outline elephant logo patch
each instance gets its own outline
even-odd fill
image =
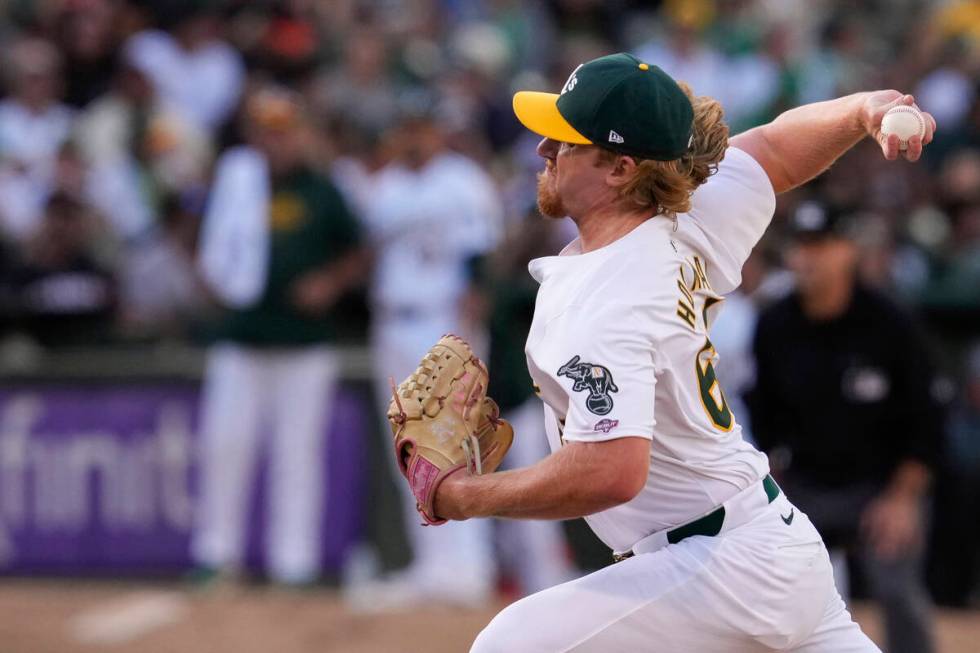
[[[580,362],[580,357],[576,355],[566,363],[560,367],[557,373],[559,377],[564,376],[573,380],[574,384],[572,390],[576,392],[588,389],[589,395],[586,400],[586,406],[591,413],[602,416],[607,414],[613,409],[613,400],[609,393],[618,392],[618,388],[615,384],[611,373],[606,366],[585,362]]]

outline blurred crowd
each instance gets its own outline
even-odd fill
[[[342,237],[351,247],[329,259],[337,264],[291,290],[294,303],[309,314],[335,312],[328,326],[337,339],[396,352],[406,336],[396,326],[455,303],[472,338],[489,329],[493,363],[520,370],[523,332],[535,292],[523,267],[531,256],[553,252],[575,235],[573,224],[543,224],[535,213],[536,139],[514,120],[509,102],[515,89],[558,90],[576,64],[604,54],[625,49],[723,102],[733,134],[770,120],[787,108],[861,90],[895,87],[910,92],[940,127],[921,164],[887,163],[870,141],[857,147],[813,185],[780,197],[774,226],[746,268],[744,292],[732,302],[736,325],[716,343],[730,370],[719,370],[736,401],[750,363],[752,315],[793,283],[783,261],[783,228],[803,201],[821,201],[855,217],[861,279],[910,308],[926,326],[947,381],[935,390],[953,407],[949,459],[975,470],[980,452],[980,13],[976,0],[661,0],[334,0],[28,0],[3,3],[0,30],[3,94],[0,103],[0,338],[28,339],[43,347],[98,346],[169,339],[205,342],[230,328],[223,311],[250,291],[204,277],[222,272],[203,252],[207,213],[249,211],[220,200],[218,179],[229,152],[246,142],[266,154],[274,177],[277,157],[299,160],[337,187],[352,224]],[[447,231],[441,225],[439,188],[452,188],[461,228]],[[432,208],[432,224],[390,218],[415,201]],[[467,253],[466,274],[434,263],[448,250]],[[443,164],[424,177],[398,177],[397,164],[416,171],[438,154]],[[405,248],[399,229],[424,230],[428,239]],[[273,220],[290,221],[294,207],[271,202]],[[502,388],[517,395],[502,402],[520,407],[526,391]],[[394,327],[369,338],[372,320]],[[423,292],[427,301],[402,301],[413,293]]]
[[[519,229],[534,200],[535,142],[512,118],[509,99],[514,88],[556,89],[573,65],[603,53],[627,48],[691,84],[697,93],[720,98],[734,132],[768,120],[785,108],[869,87],[909,89],[941,125],[923,166],[885,166],[870,148],[858,149],[827,175],[822,192],[866,214],[864,272],[873,281],[952,328],[980,316],[980,95],[977,91],[980,11],[976,2],[834,2],[706,0],[651,2],[563,0],[535,3],[495,0],[193,1],[52,0],[6,3],[0,36],[4,54],[3,99],[0,108],[0,299],[3,332],[19,331],[49,346],[198,335],[211,306],[192,265],[217,155],[242,139],[242,108],[253,93],[271,82],[292,89],[308,111],[307,155],[343,189],[356,214],[363,214],[375,172],[406,152],[397,125],[421,102],[434,102],[437,126],[449,147],[472,158],[492,176],[503,209],[501,229]],[[363,339],[367,310],[345,335]],[[800,198],[782,197],[777,223]]]

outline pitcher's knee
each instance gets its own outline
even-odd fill
[[[470,649],[470,653],[525,653],[548,650],[539,639],[541,623],[536,624],[519,608],[521,601],[504,609],[480,632]]]
[[[492,622],[479,633],[470,650],[470,653],[500,653],[506,650],[496,638],[494,632],[491,628]]]
[[[506,609],[492,620],[478,635],[471,648],[469,653],[501,653],[518,650],[514,647],[515,643],[512,632],[502,623],[507,619],[502,619],[507,611]]]

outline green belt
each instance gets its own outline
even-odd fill
[[[667,538],[669,544],[675,544],[689,537],[697,535],[714,536],[720,532],[725,518],[725,509],[723,505],[706,515],[693,521],[668,531]],[[772,503],[779,495],[780,489],[772,477],[768,475],[762,479],[762,485],[768,499],[768,503]],[[623,554],[614,555],[614,560],[618,561],[634,556],[633,552],[629,551]]]

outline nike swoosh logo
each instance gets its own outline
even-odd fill
[[[795,509],[791,508],[791,512],[788,516],[784,516],[780,515],[781,519],[783,520],[786,525],[791,525],[795,516]]]

